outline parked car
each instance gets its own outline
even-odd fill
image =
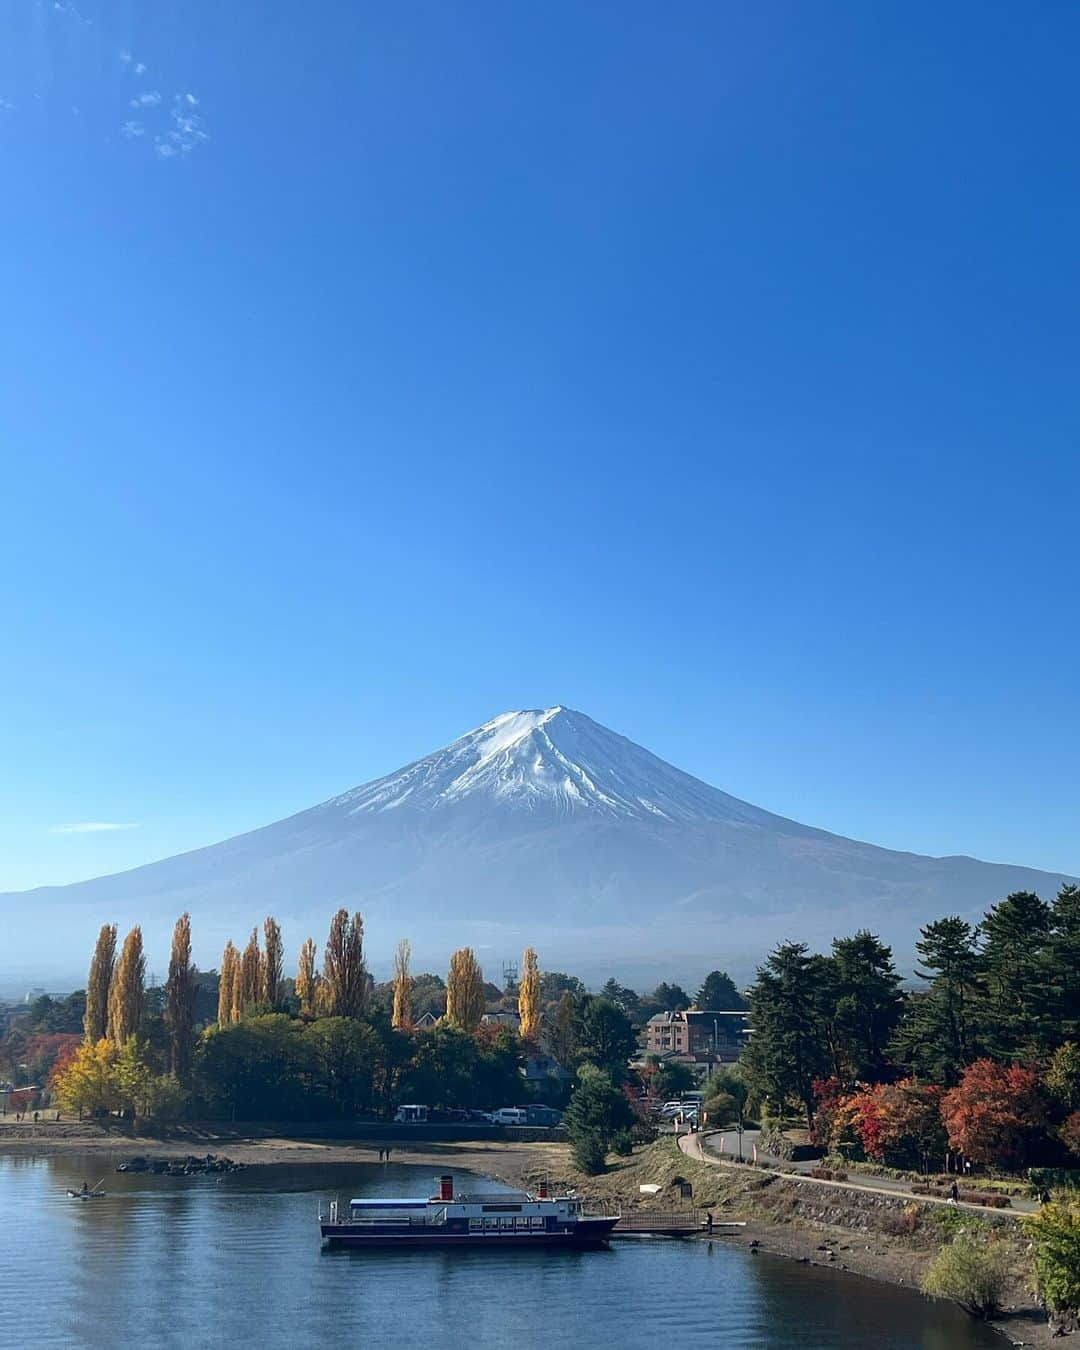
[[[492,1114],[493,1122],[500,1125],[526,1125],[528,1121],[528,1115],[526,1109],[505,1107],[497,1110]]]
[[[483,1110],[473,1109],[468,1112],[468,1118],[470,1122],[485,1123],[492,1123],[492,1113]]]

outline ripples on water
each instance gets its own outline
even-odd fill
[[[1003,1343],[962,1314],[889,1287],[764,1256],[718,1241],[624,1241],[600,1252],[353,1252],[322,1250],[315,1221],[319,1194],[423,1194],[433,1182],[429,1169],[403,1166],[265,1167],[225,1177],[172,1178],[115,1174],[102,1158],[0,1159],[0,1311],[34,1347],[209,1346],[288,1348],[327,1345],[437,1347],[618,1347],[728,1346],[759,1350],[971,1350]],[[108,1166],[107,1197],[83,1203],[66,1198],[66,1188],[93,1182]]]

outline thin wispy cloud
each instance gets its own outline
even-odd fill
[[[184,158],[211,138],[202,118],[199,97],[168,72],[168,59],[160,54],[153,64],[153,87],[149,89],[151,65],[132,49],[108,42],[98,27],[76,40],[72,32],[66,40],[73,45],[77,41],[88,65],[100,71],[111,63],[111,70],[104,74],[108,97],[115,109],[105,125],[112,128],[112,137],[140,147],[161,161]],[[59,30],[74,22],[89,28],[91,22],[78,7],[90,0],[43,0],[49,23]],[[95,109],[82,102],[66,102],[72,117],[83,119],[91,125],[96,125]],[[16,103],[0,91],[0,116],[16,110]],[[33,99],[40,102],[43,93],[33,92]]]
[[[189,110],[200,102],[192,93],[186,92],[175,96],[170,114],[172,126],[166,133],[155,137],[155,151],[160,159],[170,159],[189,152],[210,138],[203,126],[201,117]]]
[[[128,822],[81,821],[55,825],[51,827],[50,834],[85,834],[131,830],[139,827],[137,823]]]
[[[66,15],[88,27],[92,26],[93,19],[82,14],[70,0],[53,0],[52,9],[57,13]]]

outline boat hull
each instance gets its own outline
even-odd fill
[[[357,1225],[324,1223],[320,1226],[323,1239],[327,1246],[336,1247],[379,1249],[422,1248],[520,1249],[553,1248],[594,1249],[605,1245],[618,1220],[614,1218],[583,1219],[571,1228],[514,1232],[463,1232],[430,1230],[426,1231],[380,1232],[358,1231]]]

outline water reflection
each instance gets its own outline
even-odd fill
[[[19,1290],[19,1306],[50,1310],[33,1339],[43,1346],[106,1347],[119,1342],[162,1346],[259,1345],[271,1348],[334,1344],[547,1347],[568,1342],[580,1350],[685,1342],[765,1350],[969,1350],[1001,1344],[987,1329],[903,1291],[763,1256],[720,1242],[621,1242],[608,1251],[323,1251],[315,1225],[318,1194],[415,1194],[433,1183],[428,1169],[393,1164],[262,1168],[230,1175],[177,1178],[108,1172],[106,1198],[84,1202],[66,1198],[66,1190],[95,1182],[107,1163],[98,1158],[0,1159],[0,1210],[9,1226],[0,1250],[0,1291]]]

